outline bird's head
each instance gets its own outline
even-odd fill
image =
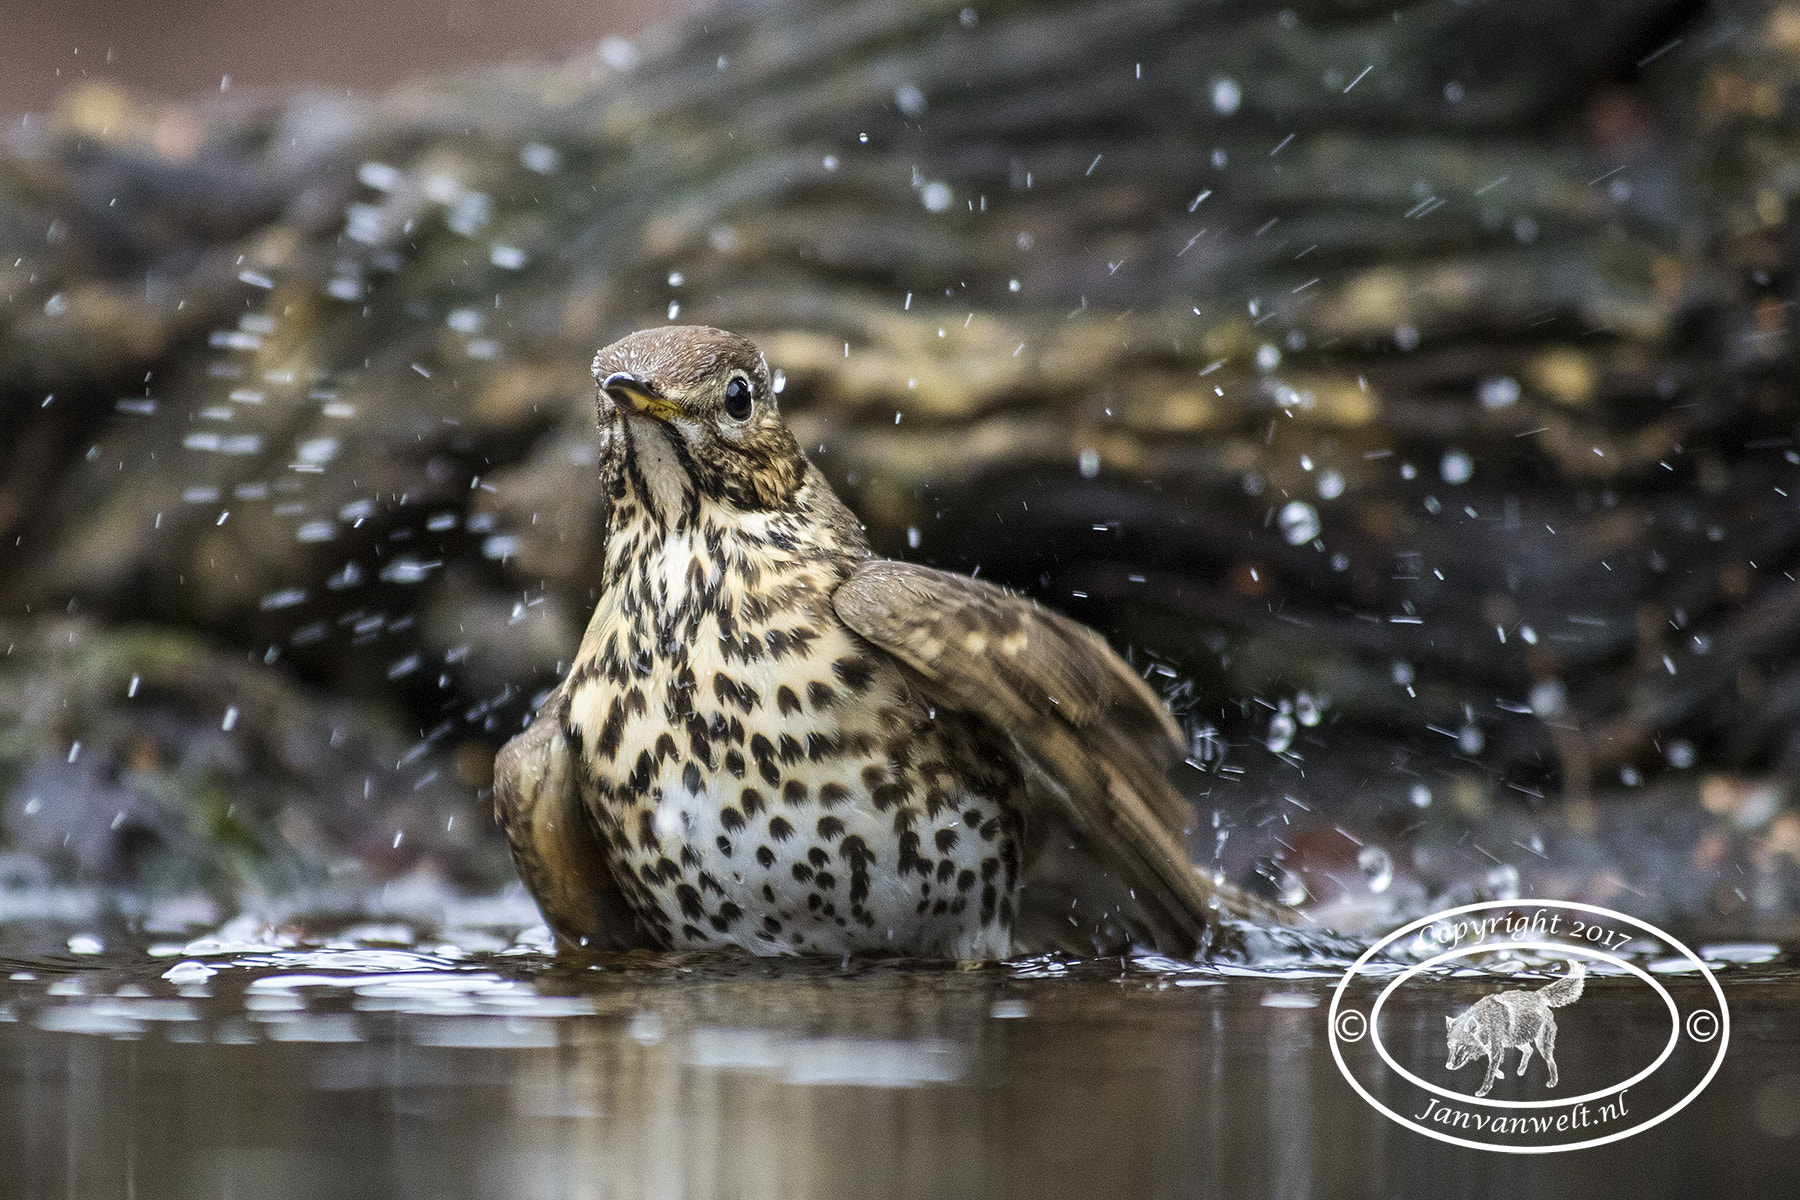
[[[754,343],[738,335],[710,327],[668,327],[636,332],[600,350],[594,361],[600,427],[610,432],[608,463],[614,488],[636,487],[665,520],[676,520],[705,502],[723,503],[745,511],[765,511],[786,505],[804,482],[808,463],[779,416],[767,362]]]

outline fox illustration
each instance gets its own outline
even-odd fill
[[[1488,1060],[1486,1079],[1474,1096],[1485,1096],[1502,1074],[1504,1053],[1513,1046],[1522,1051],[1516,1073],[1523,1076],[1535,1046],[1548,1069],[1547,1089],[1558,1086],[1558,1070],[1554,1055],[1557,1026],[1551,1009],[1572,1003],[1582,995],[1586,968],[1580,960],[1570,960],[1566,974],[1536,990],[1514,989],[1487,996],[1456,1017],[1446,1017],[1448,1048],[1447,1069],[1455,1070],[1484,1054]]]

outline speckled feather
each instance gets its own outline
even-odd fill
[[[1188,860],[1178,835],[1189,809],[1160,773],[1180,744],[1178,729],[1147,688],[1091,630],[977,580],[873,558],[860,527],[781,423],[764,358],[748,340],[716,329],[672,328],[632,334],[595,357],[609,526],[598,603],[572,670],[528,730],[504,747],[496,765],[496,809],[524,881],[563,943],[600,948],[737,946],[759,954],[877,952],[981,959],[1007,955],[1033,831],[1060,820],[1138,894],[1143,918],[1163,948],[1188,953],[1203,944],[1220,896]]]

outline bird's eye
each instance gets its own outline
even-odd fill
[[[724,408],[727,415],[734,420],[742,422],[748,419],[752,410],[754,394],[752,386],[743,376],[734,376],[727,385],[724,397]]]

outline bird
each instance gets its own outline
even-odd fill
[[[767,359],[747,337],[704,326],[640,330],[600,350],[593,361],[606,521],[594,612],[567,675],[495,758],[494,811],[521,878],[563,951],[739,949],[758,955],[877,955],[988,961],[1038,949],[1113,950],[1134,943],[1189,957],[1230,945],[1232,922],[1289,923],[1292,911],[1218,882],[1191,862],[1182,839],[1193,808],[1164,775],[1186,746],[1181,728],[1135,671],[1093,630],[992,582],[875,555],[861,525],[785,426]]]

